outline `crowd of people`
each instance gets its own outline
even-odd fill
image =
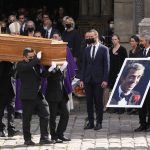
[[[150,57],[150,35],[137,37],[136,35],[131,36],[129,40],[131,46],[131,50],[129,50],[129,56],[125,47],[120,44],[120,39],[117,34],[113,34],[111,38],[111,43],[108,45],[104,45],[98,32],[94,29],[87,31],[83,39],[81,37],[78,30],[75,27],[75,23],[73,18],[66,15],[63,7],[59,7],[58,12],[51,16],[47,12],[46,8],[40,9],[35,13],[30,16],[28,12],[23,8],[20,9],[12,14],[8,18],[5,16],[1,16],[0,27],[0,34],[7,34],[27,36],[40,37],[58,40],[61,40],[68,43],[68,47],[75,63],[77,63],[80,75],[80,87],[85,89],[88,119],[88,121],[84,128],[85,130],[88,129],[100,130],[102,128],[103,112],[107,110],[106,105],[109,97],[109,93],[112,89],[115,83],[116,79],[124,61],[128,57],[133,58]],[[62,143],[64,141],[68,141],[71,140],[63,135],[66,129],[69,117],[69,113],[67,107],[68,96],[64,86],[64,74],[65,70],[69,64],[69,62],[65,62],[62,66],[57,66],[53,61],[50,65],[50,67],[46,66],[42,71],[39,65],[39,61],[42,57],[41,51],[36,54],[32,48],[25,48],[23,51],[23,60],[16,64],[17,75],[21,82],[20,91],[20,98],[22,103],[23,117],[23,134],[26,145],[34,145],[35,143],[31,140],[30,125],[32,115],[36,109],[36,111],[40,119],[40,132],[41,130],[40,144]],[[13,73],[13,64],[9,62],[0,61],[0,80],[1,84],[0,95],[0,137],[5,137],[5,126],[2,121],[5,108],[7,108],[8,116],[8,136],[13,136],[19,133],[19,131],[15,129],[13,122],[14,122],[14,111],[15,105],[13,88],[11,84],[11,77]],[[150,111],[149,96],[150,92],[149,91],[143,106],[139,111],[140,127],[134,131],[150,131]],[[44,95],[40,87],[41,76],[47,78],[47,87]],[[112,111],[119,114],[124,113],[125,109],[123,108],[116,108]],[[56,125],[56,117],[59,111],[60,118],[57,128]],[[95,104],[96,122],[96,126],[94,123],[94,106]],[[51,141],[49,139],[48,124],[50,128]],[[138,111],[131,108],[131,112]],[[148,122],[146,119],[148,111]]]

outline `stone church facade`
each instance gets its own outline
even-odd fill
[[[150,0],[79,0],[79,15],[78,22],[80,30],[84,31],[89,28],[94,27],[99,30],[100,34],[105,34],[108,27],[108,21],[113,19],[114,21],[114,33],[118,34],[120,36],[121,40],[122,43],[125,44],[129,42],[129,37],[134,34],[150,34],[150,26],[149,22],[150,22],[148,18],[150,18]],[[139,22],[140,24],[140,29],[139,26]]]

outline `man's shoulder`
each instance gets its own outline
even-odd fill
[[[102,44],[101,45],[100,43],[99,48],[105,49],[108,49],[108,47]]]

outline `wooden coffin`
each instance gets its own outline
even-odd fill
[[[41,38],[31,37],[26,36],[14,35],[0,34],[0,61],[7,61],[16,62],[22,60],[23,56],[22,57],[23,50],[24,48],[29,47],[30,47],[36,51],[36,52],[41,51],[42,51],[42,58],[40,62],[42,64],[46,65],[50,65],[51,61],[54,61],[61,64],[65,59],[66,61],[66,49],[67,43],[54,40],[50,39]]]

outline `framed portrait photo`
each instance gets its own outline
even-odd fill
[[[107,107],[135,108],[141,108],[143,104],[147,94],[149,90],[150,86],[150,58],[126,58],[122,66],[115,83],[110,95],[108,102],[106,106]]]

